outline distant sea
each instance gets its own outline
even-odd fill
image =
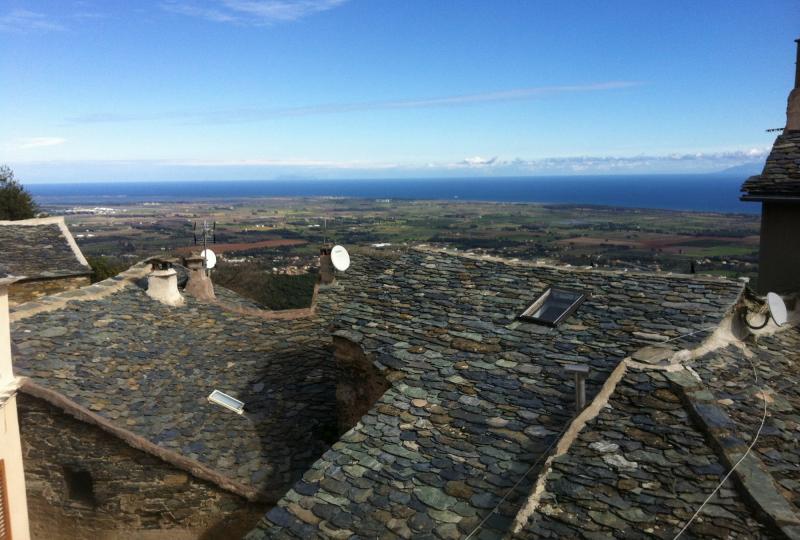
[[[40,203],[112,205],[148,201],[158,202],[248,198],[255,197],[312,197],[323,196],[380,199],[415,199],[582,204],[635,208],[757,214],[760,210],[760,204],[739,202],[740,187],[744,179],[743,175],[704,174],[700,175],[649,175],[521,177],[493,178],[330,180],[204,181],[54,183],[26,184],[27,188]]]

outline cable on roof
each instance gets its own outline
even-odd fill
[[[562,436],[571,424],[569,420],[564,426],[545,451],[540,456],[526,471],[519,479],[504,495],[501,499],[492,509],[463,540],[470,540],[473,536],[499,508],[499,507],[508,497],[541,461],[544,457],[548,455],[555,444],[560,440]],[[692,332],[669,339],[661,343],[667,343],[676,340],[694,335],[699,333],[718,328],[718,325],[714,325]],[[760,435],[761,429],[758,430]],[[765,408],[766,406],[766,398],[765,400]],[[680,534],[675,537],[677,539]]]
[[[767,415],[767,402],[765,390],[760,388],[764,406],[764,410],[760,425],[753,440],[743,455],[733,466],[730,470],[715,488],[708,496],[701,505],[684,526],[675,536],[672,540],[677,540],[688,528],[696,517],[699,515],[705,506],[714,496],[724,484],[735,470],[750,453],[757,442],[764,427]],[[742,356],[746,358],[753,369],[755,385],[758,386],[758,376],[756,366],[742,351]]]
[[[469,540],[486,522],[498,509],[499,507],[508,497],[541,461],[546,456],[548,456],[552,448],[560,439],[572,422],[570,421],[566,422],[562,429],[547,448],[540,456],[526,471],[519,479],[505,494],[501,499],[492,509],[476,526],[463,540]]]

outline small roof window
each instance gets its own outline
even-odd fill
[[[521,320],[533,322],[550,326],[556,326],[575,311],[587,296],[582,292],[571,290],[551,287],[546,290],[538,299],[517,318]]]

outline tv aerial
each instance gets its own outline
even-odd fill
[[[339,245],[335,245],[331,250],[331,261],[335,269],[344,272],[349,268],[350,264],[350,257],[347,251],[343,246]]]
[[[779,295],[773,292],[769,292],[766,297],[766,305],[767,311],[763,323],[759,325],[753,325],[747,320],[746,313],[744,320],[748,327],[755,330],[763,328],[767,325],[771,318],[777,326],[782,326],[788,322],[788,313],[785,303]],[[763,312],[763,307],[761,311]]]
[[[200,255],[204,260],[204,264],[207,271],[215,267],[217,260],[216,255],[208,246],[209,243],[216,244],[216,221],[213,221],[211,225],[209,225],[208,220],[203,220],[202,229],[200,233],[200,242],[198,242],[197,222],[195,221],[193,225],[193,233],[194,245],[202,244],[203,248]]]

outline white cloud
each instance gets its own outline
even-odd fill
[[[483,158],[479,156],[475,156],[473,157],[469,157],[464,159],[461,163],[465,165],[472,166],[488,166],[494,164],[497,160],[497,156],[493,157],[489,159]]]
[[[23,9],[15,9],[5,14],[0,16],[0,31],[7,32],[27,33],[34,31],[59,31],[64,30],[64,26],[52,20],[43,14]]]
[[[454,161],[413,162],[331,159],[254,157],[247,159],[55,160],[11,160],[11,164],[21,177],[34,181],[175,180],[243,180],[280,178],[375,179],[484,177],[628,174],[682,174],[713,173],[741,165],[755,166],[767,156],[768,149],[747,148],[723,152],[697,152],[667,155],[550,157],[534,159],[470,158]],[[747,175],[747,171],[738,171],[734,174]]]
[[[419,99],[409,99],[323,104],[294,107],[265,109],[257,108],[199,111],[170,111],[140,115],[121,113],[95,112],[66,118],[69,123],[108,123],[140,121],[168,120],[191,123],[210,124],[244,123],[286,117],[319,115],[366,111],[466,106],[475,104],[527,100],[551,95],[601,92],[638,86],[643,83],[633,81],[610,81],[580,85],[542,86]]]
[[[720,152],[699,152],[676,154],[621,156],[576,156],[529,159],[518,158],[502,159],[496,156],[489,158],[474,156],[453,162],[444,161],[423,163],[381,162],[361,160],[270,159],[262,158],[234,160],[162,160],[157,163],[161,166],[176,167],[229,168],[274,168],[303,170],[356,171],[392,171],[411,174],[424,170],[431,173],[462,174],[481,174],[499,176],[509,175],[566,174],[616,174],[657,172],[712,172],[765,159],[769,152],[768,147]]]
[[[23,150],[30,149],[60,145],[65,143],[66,139],[58,137],[32,137],[18,140],[17,148]]]
[[[647,171],[658,172],[713,171],[766,159],[770,148],[748,148],[750,149],[716,152],[675,153],[658,155],[612,156],[584,156],[552,157],[533,159],[514,158],[510,159],[500,159],[496,157],[487,160],[476,156],[452,163],[440,163],[438,167],[453,170],[479,167],[500,174],[579,174],[627,173]]]
[[[258,26],[271,24],[276,22],[295,21],[317,13],[329,10],[344,4],[347,0],[217,0],[211,3],[185,0],[169,0],[161,4],[163,9],[175,13],[202,18],[214,22],[233,23]]]
[[[258,159],[224,160],[165,160],[159,161],[159,165],[174,167],[266,167],[311,168],[345,170],[356,170],[367,169],[372,170],[391,169],[401,167],[399,164],[370,161],[350,160],[320,160],[300,158],[274,159],[256,158]]]

